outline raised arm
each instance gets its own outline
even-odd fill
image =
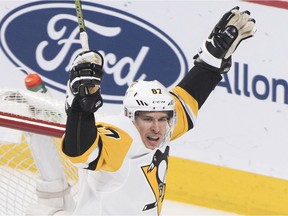
[[[177,138],[187,131],[193,128],[195,120],[198,114],[198,111],[204,103],[210,94],[222,78],[221,74],[228,72],[231,66],[231,61],[232,55],[240,43],[242,41],[253,36],[255,32],[255,20],[250,17],[250,12],[246,11],[240,12],[239,7],[235,7],[223,15],[223,16],[214,28],[208,38],[200,48],[197,55],[194,58],[194,66],[178,85],[172,89],[174,95],[176,99],[176,110],[178,117],[178,124],[174,131],[172,138]]]
[[[71,68],[66,93],[66,102],[65,107],[67,115],[66,132],[62,144],[62,150],[67,156],[74,157],[80,156],[92,146],[97,136],[97,129],[95,125],[95,120],[94,113],[102,106],[103,102],[101,95],[101,91],[100,84],[102,80],[103,57],[97,52],[89,51],[80,54],[76,57]]]

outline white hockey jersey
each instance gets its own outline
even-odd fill
[[[130,119],[121,115],[116,116],[108,116],[96,121],[98,133],[94,142],[84,154],[76,157],[71,157],[67,156],[79,169],[80,188],[75,215],[160,215],[166,188],[166,179],[168,163],[169,149],[168,142],[160,147],[153,150],[148,149],[144,146],[139,133]],[[175,87],[172,94],[176,102],[175,108],[176,110],[178,123],[175,128],[171,140],[180,136],[192,128],[198,112],[198,103],[193,97],[180,87]]]
[[[108,139],[112,140],[109,145],[102,148],[102,154],[99,159],[96,171],[82,169],[79,174],[81,181],[79,199],[75,213],[77,215],[85,214],[94,215],[158,215],[160,212],[165,191],[166,184],[166,178],[167,160],[169,147],[166,145],[158,149],[150,150],[145,147],[138,132],[130,119],[124,116],[110,116],[101,120],[101,126],[103,130],[99,136],[105,136],[103,142],[109,142]],[[108,161],[104,157],[109,157]],[[112,164],[110,164],[109,159],[111,159]]]

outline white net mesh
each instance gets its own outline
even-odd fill
[[[33,92],[25,90],[15,89],[0,89],[0,111],[2,111],[21,115],[51,122],[60,123],[64,124],[66,117],[64,107],[64,102],[57,99],[53,98],[48,94]]]
[[[0,215],[24,215],[26,209],[29,205],[37,202],[37,198],[35,190],[36,179],[40,176],[34,161],[28,144],[29,140],[29,133],[22,131],[1,127],[0,128],[0,211]],[[66,116],[64,106],[64,101],[51,98],[49,95],[16,89],[2,89],[0,92],[0,111],[47,121],[64,124],[66,120]],[[72,195],[77,197],[78,189],[78,180],[77,169],[73,166],[62,155],[59,150],[60,139],[52,138],[57,149],[62,162],[62,166],[66,175],[66,179],[71,186]]]

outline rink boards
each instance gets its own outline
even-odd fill
[[[215,165],[189,160],[174,157],[170,157],[169,166],[169,170],[167,180],[167,189],[166,198],[169,199],[201,206],[205,206],[209,208],[222,210],[224,211],[237,213],[243,215],[288,215],[288,210],[287,201],[288,197],[287,193],[288,189],[288,182],[285,180],[252,173]]]

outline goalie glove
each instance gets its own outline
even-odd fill
[[[231,66],[231,56],[242,41],[249,38],[253,36],[255,32],[255,20],[250,17],[250,12],[246,11],[240,12],[238,7],[236,7],[231,10],[223,15],[223,16],[214,28],[208,38],[199,50],[198,54],[196,58],[198,57],[207,64],[213,67],[220,69],[220,73],[228,72]]]
[[[95,112],[103,105],[103,101],[101,96],[101,92],[100,85],[102,80],[103,74],[103,58],[100,53],[93,51],[87,51],[81,53],[77,55],[72,65],[69,76],[69,80],[67,84],[66,99],[65,107],[67,114],[73,109],[79,112],[87,112],[91,113]]]

